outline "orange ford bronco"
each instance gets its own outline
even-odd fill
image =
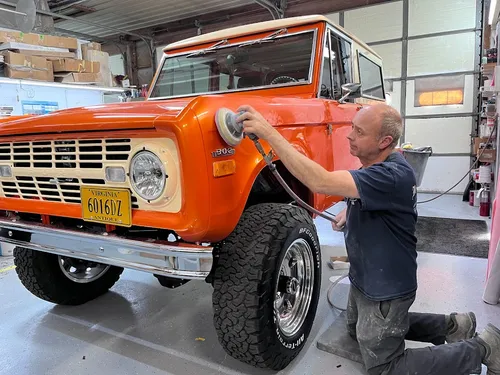
[[[104,294],[119,279],[124,267],[151,273],[166,287],[175,288],[193,279],[212,283],[214,323],[221,346],[233,357],[253,365],[278,370],[287,366],[303,347],[313,324],[320,292],[321,268],[320,246],[311,212],[303,208],[280,184],[249,137],[233,147],[225,143],[216,125],[217,110],[224,107],[234,110],[247,103],[262,113],[297,149],[329,170],[359,168],[359,161],[350,155],[348,140],[352,118],[362,105],[385,100],[381,59],[372,49],[322,16],[305,16],[242,26],[195,37],[168,45],[145,102],[123,103],[63,110],[47,115],[3,120],[0,126],[0,241],[16,245],[14,253],[17,274],[25,287],[36,296],[56,304],[79,305]],[[292,176],[274,156],[276,169],[297,197],[321,212],[343,198],[314,194]],[[270,146],[262,141],[266,153]]]

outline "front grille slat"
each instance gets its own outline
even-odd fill
[[[102,161],[115,162],[120,162],[128,160],[132,148],[130,139],[111,139],[107,140],[64,140],[6,143],[0,144],[0,160],[5,161],[11,161],[16,168],[25,168],[90,169],[96,170],[103,168]]]
[[[84,178],[89,171],[93,177],[97,172],[104,177],[104,164],[122,166],[131,157],[132,139],[113,139],[93,140],[58,140],[23,142],[0,143],[0,162],[5,163],[11,163],[14,169],[14,177],[4,180],[0,177],[0,186],[6,198],[28,199],[55,202],[81,204],[80,189],[82,185],[106,186],[105,179]],[[136,196],[131,191],[132,209],[139,209],[139,204]],[[46,176],[34,177],[28,176],[34,171],[26,169],[29,168],[42,172]],[[80,177],[58,177],[59,174],[74,176]],[[54,183],[54,179],[58,179],[59,183]],[[53,171],[47,176],[46,171]]]

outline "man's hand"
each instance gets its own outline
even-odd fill
[[[334,231],[342,231],[343,227],[344,228],[346,221],[346,210],[348,209],[345,209],[340,212],[340,213],[336,215],[337,222],[332,222],[332,227]]]
[[[279,135],[276,129],[265,120],[263,116],[252,107],[247,105],[245,105],[238,108],[238,112],[245,112],[237,118],[236,122],[243,122],[244,128],[244,132],[248,134],[254,134],[261,139],[268,141],[271,136],[275,135]]]

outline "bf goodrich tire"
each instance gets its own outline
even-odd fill
[[[317,307],[320,290],[321,276],[321,256],[319,242],[313,221],[305,210],[294,206],[279,204],[260,204],[249,208],[244,212],[238,225],[228,238],[217,246],[218,260],[214,275],[214,289],[213,298],[214,322],[219,341],[229,355],[253,366],[280,370],[286,367],[302,350],[312,327]]]
[[[76,282],[72,280],[64,273],[60,263],[60,258],[56,255],[18,247],[14,249],[14,260],[17,274],[24,287],[37,297],[52,303],[63,305],[80,305],[94,299],[107,292],[116,282],[123,271],[123,268],[110,266],[105,268],[101,274],[92,281],[86,282]]]

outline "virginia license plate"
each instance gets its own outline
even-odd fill
[[[132,225],[131,212],[131,198],[130,191],[126,189],[98,188],[90,187],[81,187],[82,216],[85,221],[130,227]]]

